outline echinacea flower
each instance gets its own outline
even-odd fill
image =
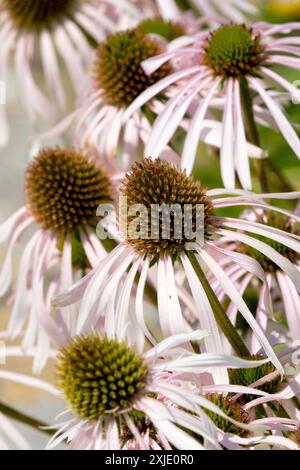
[[[139,108],[126,123],[123,119],[124,113],[128,107],[139,94],[169,74],[172,69],[170,65],[165,65],[149,76],[144,71],[141,66],[141,62],[166,50],[165,45],[168,40],[184,34],[183,27],[178,23],[166,22],[158,18],[146,20],[133,29],[118,32],[109,36],[106,40],[100,43],[95,54],[91,80],[87,91],[80,100],[76,111],[70,115],[59,124],[54,129],[39,137],[46,138],[61,135],[70,125],[75,124],[75,140],[78,146],[94,145],[100,153],[104,153],[118,161],[122,153],[122,161],[120,166],[126,169],[133,163],[127,160],[135,155],[140,143],[146,140],[151,128],[146,114]]]
[[[147,144],[151,130],[151,121],[164,110],[163,96],[158,96],[142,107],[137,107],[132,115],[128,119],[124,116],[131,105],[139,95],[170,74],[173,66],[166,64],[148,76],[144,71],[141,64],[144,60],[165,51],[168,43],[173,39],[183,37],[188,26],[182,22],[169,22],[156,17],[142,21],[136,28],[118,32],[110,36],[98,46],[94,62],[91,82],[86,93],[79,100],[77,110],[69,115],[53,129],[38,137],[42,139],[48,139],[62,135],[71,126],[75,126],[75,141],[77,146],[83,147],[92,145],[96,147],[101,154],[105,154],[117,162],[122,170],[127,170],[138,156],[138,151],[144,154],[143,149]],[[217,120],[210,119],[206,121],[199,138],[203,142],[217,147],[221,147],[221,135]],[[174,152],[165,145],[161,145],[161,152],[164,152],[164,158],[177,162]],[[248,145],[248,152],[259,159],[262,154],[261,150],[255,146]],[[167,89],[166,94],[171,97],[173,90]]]
[[[291,97],[300,98],[299,91],[278,72],[271,69],[276,65],[281,65],[299,70],[300,62],[298,38],[290,34],[299,28],[299,23],[291,23],[283,25],[275,25],[258,23],[251,26],[240,24],[225,24],[212,31],[204,31],[188,38],[185,45],[180,45],[169,52],[147,60],[143,65],[146,72],[150,74],[170,60],[177,63],[176,71],[141,94],[128,109],[125,118],[167,87],[177,82],[177,93],[174,92],[154,124],[145,153],[155,158],[157,149],[168,142],[181,122],[191,103],[198,97],[199,101],[189,121],[182,156],[182,167],[190,171],[193,166],[201,133],[209,109],[215,98],[224,98],[224,107],[220,158],[221,174],[225,187],[231,190],[235,185],[236,172],[244,189],[250,190],[252,186],[248,157],[247,138],[256,145],[260,145],[253,129],[251,105],[252,94],[259,95],[281,133],[297,156],[300,157],[300,141],[294,129],[269,89],[269,82],[289,93]]]
[[[78,327],[81,331],[87,331],[100,320],[105,310],[105,322],[115,321],[116,329],[122,331],[133,316],[130,301],[135,279],[140,274],[136,292],[135,317],[145,337],[155,345],[155,341],[145,322],[143,300],[147,277],[153,281],[157,291],[158,314],[163,335],[168,336],[190,330],[183,312],[180,286],[176,285],[175,270],[183,268],[196,306],[196,314],[201,327],[211,334],[204,341],[208,351],[223,352],[223,345],[214,314],[219,305],[212,292],[208,293],[207,278],[202,269],[211,274],[246,320],[263,348],[280,370],[280,365],[273,350],[230,277],[214,258],[219,254],[218,240],[222,238],[236,240],[264,252],[286,272],[300,290],[300,274],[296,267],[273,248],[251,235],[257,232],[249,225],[249,237],[237,231],[246,229],[244,219],[219,218],[214,215],[215,209],[245,204],[286,213],[283,209],[273,207],[264,202],[263,197],[277,198],[277,195],[256,195],[240,191],[238,197],[219,197],[227,194],[225,190],[206,191],[199,181],[195,181],[183,171],[163,160],[144,159],[141,163],[136,163],[126,177],[121,187],[122,199],[120,203],[119,222],[123,242],[101,261],[90,276],[78,282],[67,292],[56,297],[53,303],[62,307],[76,302],[81,298]],[[246,269],[257,274],[264,284],[266,309],[271,309],[266,276],[256,260],[236,252],[228,252],[232,264],[240,264]],[[261,234],[267,236],[271,230],[273,239],[281,241],[285,234],[258,223]],[[300,247],[298,239],[284,239],[287,245],[299,253]],[[204,239],[199,241],[196,230],[199,207],[201,222],[198,231]],[[163,217],[163,205],[171,215],[169,220]],[[287,193],[278,196],[289,199],[296,195]],[[188,221],[195,231],[188,230]],[[151,211],[159,206],[158,212]],[[134,229],[136,222],[139,228]]]
[[[106,255],[106,250],[94,233],[97,221],[96,214],[98,205],[111,202],[113,195],[112,184],[109,176],[99,164],[85,152],[71,148],[43,148],[27,167],[25,190],[26,204],[0,226],[0,242],[9,241],[0,276],[0,296],[4,295],[13,287],[13,304],[7,332],[8,337],[15,338],[26,328],[22,344],[26,350],[37,341],[40,349],[35,359],[35,368],[38,369],[44,364],[49,346],[49,339],[42,326],[46,323],[51,325],[51,296],[71,286],[74,278],[77,278]],[[26,242],[18,265],[19,269],[16,286],[13,282],[13,256],[16,246],[21,240]],[[69,321],[75,322],[71,314]]]
[[[239,376],[260,377],[275,368],[267,359],[255,358],[248,360],[212,353],[197,354],[187,350],[185,344],[190,341],[195,345],[206,336],[206,332],[196,331],[167,338],[146,352],[141,349],[142,345],[133,337],[129,340],[127,333],[131,326],[123,330],[120,336],[116,336],[113,323],[105,331],[82,334],[72,337],[67,329],[61,334],[60,326],[58,322],[48,333],[59,349],[51,351],[56,373],[56,387],[42,380],[9,371],[0,371],[0,377],[26,385],[37,387],[65,401],[68,409],[59,416],[66,416],[64,421],[48,428],[57,430],[46,448],[51,449],[65,441],[71,449],[100,450],[172,450],[177,449],[192,450],[232,448],[254,449],[260,445],[267,444],[275,448],[297,448],[289,439],[275,437],[279,428],[291,433],[297,431],[297,420],[279,417],[257,419],[253,413],[244,409],[245,403],[239,399],[240,394],[271,400],[271,394],[254,386],[217,384],[202,385],[203,378],[210,376],[216,368],[223,367]],[[8,356],[21,356],[21,350],[15,347],[8,347]]]
[[[275,311],[280,312],[288,323],[288,330],[292,338],[300,338],[300,300],[299,293],[291,278],[276,262],[276,260],[271,260],[268,255],[264,250],[258,250],[253,246],[246,245],[242,242],[237,240],[232,240],[229,235],[228,239],[224,243],[219,245],[220,252],[225,248],[224,262],[228,264],[227,253],[231,251],[235,252],[239,252],[254,259],[259,263],[266,274],[267,280],[272,296]],[[286,259],[290,261],[300,273],[300,259],[299,252],[293,250],[289,243],[290,240],[300,242],[300,236],[299,225],[295,221],[292,214],[288,217],[261,210],[249,210],[244,212],[243,217],[245,224],[240,235],[247,235],[248,230],[252,231],[252,235],[258,242],[262,241],[274,249]],[[254,273],[249,273],[241,265],[235,273],[235,280],[240,286],[241,291],[245,291],[252,284],[258,280]],[[256,319],[264,330],[268,327],[268,313],[265,308],[264,301],[264,290],[260,289],[258,296],[258,305],[256,315]],[[236,309],[231,310],[231,319],[236,315]],[[272,237],[274,233],[280,234],[280,239]],[[264,236],[261,231],[261,226],[264,226]]]
[[[245,411],[243,404],[230,394],[219,392],[224,388],[228,391],[235,391],[240,388],[246,392],[254,389],[253,388],[228,386],[216,385],[199,388],[202,392],[202,396],[218,407],[225,414],[222,415],[204,407],[203,405],[202,409],[212,422],[216,429],[216,433],[218,441],[222,449],[227,450],[240,450],[279,449],[298,450],[299,431],[297,429],[297,420],[290,418],[276,417],[255,419],[252,412]],[[142,420],[138,416],[137,421],[143,433],[143,437],[149,448],[156,450],[160,450],[153,428],[149,422]],[[126,440],[124,449],[129,450],[142,450],[141,446],[134,437],[130,431],[125,433]],[[203,388],[210,389],[208,388],[220,390],[214,393],[203,393]],[[206,442],[206,450],[213,450],[215,449]],[[278,437],[278,430],[282,431],[286,434]],[[236,423],[242,423],[248,426],[242,427]],[[235,421],[228,420],[228,417]],[[252,368],[247,370],[251,372]]]
[[[161,342],[145,353],[140,352],[137,345],[133,346],[127,341],[125,329],[119,337],[113,329],[103,336],[97,333],[81,335],[72,338],[59,350],[56,367],[58,387],[63,399],[67,400],[70,418],[60,425],[54,425],[58,430],[48,444],[48,448],[53,448],[64,438],[73,449],[114,450],[129,446],[142,449],[194,449],[201,450],[208,446],[219,449],[216,430],[207,416],[218,416],[239,434],[252,430],[241,408],[232,406],[229,413],[223,411],[222,406],[193,389],[185,379],[179,376],[187,374],[189,378],[204,371],[209,371],[219,367],[256,367],[267,361],[247,361],[238,358],[211,353],[197,354],[184,350],[180,346],[190,340],[199,341],[205,336],[204,332],[198,331],[171,337]],[[175,352],[181,351],[180,358]]]
[[[116,25],[110,15],[116,10],[119,16],[122,11],[137,18],[141,15],[128,0],[90,0],[86,1],[78,0],[0,0],[0,31],[1,43],[0,66],[0,79],[7,81],[7,71],[12,55],[15,62],[15,67],[20,97],[30,119],[33,124],[37,123],[40,118],[52,123],[65,113],[67,106],[67,94],[59,64],[63,63],[69,77],[69,82],[77,94],[81,90],[86,79],[87,71],[92,51],[91,42],[98,42],[104,39],[107,32],[116,30]],[[1,143],[6,145],[8,138],[8,127],[6,121],[5,110],[1,106],[0,111]],[[41,63],[43,70],[43,87],[38,84],[35,75],[34,65],[37,60]],[[44,93],[45,86],[50,93]]]

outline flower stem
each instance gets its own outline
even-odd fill
[[[241,99],[246,130],[246,135],[248,141],[256,146],[260,147],[260,140],[259,135],[255,121],[253,105],[253,100],[250,91],[249,87],[248,82],[244,77],[241,77],[240,80]],[[261,189],[263,193],[268,193],[268,183],[267,176],[265,168],[265,163],[263,159],[256,159],[256,170],[258,178],[260,182]]]
[[[32,427],[42,432],[52,436],[56,431],[55,430],[45,429],[47,426],[46,424],[27,415],[26,415],[19,411],[1,402],[0,403],[0,412],[7,416],[8,417],[13,419],[19,422]]]
[[[220,303],[204,273],[193,251],[187,249],[186,254],[201,284],[204,289],[211,306],[217,323],[219,327],[224,334],[231,345],[236,354],[240,357],[244,357],[250,354],[247,348],[242,339],[230,321],[225,311]]]

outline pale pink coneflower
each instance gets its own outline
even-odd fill
[[[53,123],[63,116],[68,108],[68,101],[70,93],[70,84],[76,94],[81,91],[87,78],[87,71],[93,51],[92,43],[96,43],[104,39],[108,31],[115,31],[118,23],[110,16],[115,12],[140,19],[141,14],[128,0],[62,0],[58,2],[51,0],[0,0],[0,33],[1,43],[0,66],[0,79],[8,82],[8,70],[13,56],[19,95],[32,124],[37,124],[41,118],[47,122]],[[5,113],[5,108],[1,105],[0,110],[1,145],[5,145],[9,138],[9,129]],[[69,84],[68,93],[61,69],[61,62],[68,74]],[[37,59],[42,66],[42,79],[37,80],[36,73],[36,67]],[[44,86],[39,86],[42,80]]]
[[[277,416],[275,411],[267,405],[257,407],[247,403],[273,402],[277,410],[276,396],[280,397],[286,396],[285,386],[279,386],[280,379],[278,372],[274,372],[274,366],[270,363],[265,363],[260,366],[251,368],[239,368],[229,369],[231,378],[238,377],[240,381],[240,385],[233,382],[229,385],[219,384],[202,384],[204,373],[197,376],[198,382],[193,384],[193,377],[178,373],[177,377],[169,375],[171,381],[180,384],[180,380],[190,380],[190,390],[209,400],[224,412],[226,416],[247,425],[247,427],[240,427],[222,416],[208,409],[204,410],[216,428],[215,432],[219,444],[226,450],[259,450],[284,449],[299,450],[299,417],[292,413],[287,416]],[[144,437],[153,449],[160,450],[151,426],[142,427]],[[125,446],[125,450],[142,450],[139,442],[132,436]],[[258,360],[262,356],[251,356],[251,361]],[[206,443],[205,450],[212,449]],[[297,408],[293,405],[293,411]]]
[[[92,69],[92,77],[87,91],[81,99],[77,110],[70,115],[59,124],[54,129],[39,137],[43,139],[62,134],[70,125],[75,124],[75,141],[78,146],[84,147],[88,145],[94,145],[102,155],[112,156],[117,161],[121,152],[122,158],[121,167],[127,169],[132,163],[129,159],[135,154],[140,143],[147,139],[151,127],[145,115],[139,108],[124,126],[123,123],[123,115],[127,108],[141,92],[167,75],[171,70],[171,66],[165,65],[149,77],[145,73],[140,64],[144,60],[165,51],[164,43],[160,39],[148,36],[143,31],[143,22],[137,28],[118,32],[110,36],[104,41],[100,43],[96,52]],[[176,25],[166,24],[170,34],[182,34],[181,28]],[[145,22],[147,30],[152,28],[151,23]],[[152,20],[157,23],[162,20]]]
[[[251,368],[265,364],[269,360],[248,361],[235,357],[212,353],[197,354],[180,347],[185,343],[191,341],[198,344],[207,334],[201,331],[169,337],[145,353],[139,342],[127,341],[126,328],[120,333],[116,333],[116,325],[112,323],[106,327],[105,334],[93,333],[80,334],[76,337],[66,338],[66,342],[59,349],[56,362],[57,375],[57,386],[63,399],[68,403],[65,422],[53,426],[57,431],[46,447],[52,449],[65,439],[72,449],[107,450],[117,450],[122,448],[149,449],[160,449],[203,450],[207,448],[220,449],[217,437],[217,430],[207,413],[218,415],[242,432],[255,430],[241,412],[227,415],[218,404],[202,395],[188,381],[204,371],[210,372],[216,368]]]
[[[224,238],[252,246],[268,255],[293,281],[298,291],[300,290],[300,273],[291,261],[264,242],[258,241],[255,234],[259,228],[262,235],[268,236],[271,232],[274,239],[283,242],[298,253],[300,249],[299,240],[292,237],[287,238],[285,232],[260,224],[255,229],[248,223],[249,237],[239,231],[245,230],[246,222],[241,218],[235,219],[223,217],[221,221],[214,214],[215,209],[239,206],[252,206],[290,214],[286,211],[269,205],[264,201],[264,197],[294,199],[295,194],[256,195],[248,192],[240,191],[236,195],[228,196],[225,190],[216,190],[206,191],[201,184],[183,171],[163,160],[144,159],[141,163],[136,163],[126,176],[121,188],[122,200],[120,204],[119,216],[120,238],[122,242],[86,277],[73,286],[70,290],[54,299],[54,304],[63,307],[81,300],[78,324],[79,331],[87,331],[98,322],[105,312],[105,322],[111,322],[111,316],[117,315],[116,324],[121,331],[134,317],[139,325],[143,335],[155,345],[155,339],[147,327],[144,315],[144,293],[147,279],[154,283],[157,293],[158,316],[164,337],[191,330],[181,308],[184,300],[175,278],[175,272],[182,268],[186,276],[198,320],[201,328],[209,332],[210,336],[204,340],[207,351],[222,352],[224,347],[214,315],[215,303],[212,307],[211,293],[207,293],[207,287],[203,270],[212,275],[222,287],[229,298],[247,321],[265,352],[281,371],[282,370],[275,353],[242,297],[231,278],[215,259],[219,252],[218,240]],[[196,206],[202,206],[200,233],[204,234],[203,242],[197,241],[190,246],[196,235],[191,236],[183,227],[185,221],[181,218],[179,222],[175,217],[171,217],[170,232],[165,234],[163,219],[158,216],[150,221],[152,204],[165,204],[170,208],[175,204],[184,210],[184,206],[190,204],[189,208],[193,223],[196,223]],[[250,272],[255,272],[262,281],[266,290],[265,301],[267,310],[272,310],[265,273],[257,261],[238,252],[229,252],[228,256],[232,263],[240,264]],[[132,232],[130,210],[142,204],[140,224],[142,232],[136,234]],[[131,308],[131,294],[137,274],[140,273],[135,296],[134,309]],[[177,228],[182,227],[181,236],[175,233],[175,222]],[[123,221],[124,214],[128,216],[127,223]]]
[[[26,174],[25,194],[26,204],[0,226],[0,243],[8,242],[7,248],[0,274],[0,295],[3,296],[12,290],[12,307],[6,337],[12,339],[22,334],[23,346],[26,352],[33,344],[38,344],[39,350],[35,357],[34,369],[39,371],[45,362],[49,348],[49,339],[44,329],[45,324],[51,325],[51,297],[71,286],[73,282],[98,263],[100,259],[108,253],[94,232],[97,222],[96,212],[99,205],[111,202],[113,197],[112,181],[104,169],[90,156],[85,152],[71,148],[49,147],[41,150],[28,166]],[[22,241],[24,245],[18,266],[17,283],[13,283],[13,261],[17,245]],[[75,309],[71,308],[65,318],[66,323],[75,321]],[[56,315],[61,316],[58,309]]]
[[[109,323],[105,332],[80,334],[74,337],[66,329],[62,336],[59,322],[47,332],[58,349],[51,352],[56,372],[56,386],[36,378],[4,370],[0,370],[0,378],[41,389],[65,401],[68,409],[59,416],[65,420],[49,427],[57,431],[46,447],[50,450],[65,441],[70,449],[101,450],[161,450],[181,449],[186,450],[222,449],[254,449],[267,444],[275,448],[296,448],[288,439],[275,437],[278,430],[293,432],[297,429],[297,419],[277,417],[256,419],[254,414],[245,410],[244,402],[239,401],[240,395],[257,397],[267,401],[273,399],[268,390],[243,385],[209,384],[204,376],[211,376],[216,368],[225,368],[238,377],[264,375],[276,368],[267,360],[253,357],[247,360],[215,353],[198,354],[188,351],[184,345],[191,340],[195,346],[208,334],[200,330],[187,334],[182,334],[167,338],[145,353],[142,344],[133,336],[131,340],[126,336],[131,324],[119,334],[115,333],[116,325]],[[19,357],[23,354],[21,348],[9,347],[7,351],[8,357]],[[29,354],[37,354],[33,348]]]
[[[74,128],[75,141],[77,146],[94,145],[101,154],[105,153],[119,163],[120,167],[127,170],[133,162],[140,147],[144,147],[151,131],[151,125],[149,120],[159,108],[159,99],[153,99],[146,110],[138,108],[127,121],[123,120],[126,110],[139,94],[166,76],[171,72],[172,68],[169,64],[162,67],[150,76],[146,75],[140,64],[147,58],[157,55],[165,51],[168,41],[183,35],[185,26],[180,23],[166,22],[158,17],[142,21],[136,28],[115,33],[99,44],[94,60],[91,79],[86,92],[79,98],[77,109],[67,117],[53,129],[38,137],[43,140],[58,136],[67,131],[70,127]],[[167,153],[173,153],[168,148]]]
[[[288,93],[291,99],[300,99],[300,92],[278,72],[272,69],[276,64],[300,70],[299,39],[290,34],[299,28],[299,23],[276,25],[258,23],[253,25],[235,24],[221,25],[213,31],[209,30],[184,38],[184,42],[169,45],[169,52],[147,60],[143,65],[146,72],[150,74],[169,61],[176,64],[176,71],[151,87],[140,95],[125,113],[125,119],[156,95],[177,82],[177,91],[167,103],[154,124],[146,150],[146,155],[156,156],[157,149],[168,142],[188,111],[191,104],[198,96],[200,100],[189,121],[182,156],[182,167],[190,172],[193,166],[199,142],[199,137],[203,128],[208,111],[215,98],[224,98],[224,105],[220,159],[221,173],[225,188],[234,189],[236,172],[244,189],[250,190],[252,186],[246,136],[256,145],[260,145],[250,122],[253,118],[251,107],[252,94],[258,95],[273,119],[277,127],[298,157],[300,157],[300,141],[294,129],[269,88],[271,83]]]
[[[94,61],[92,79],[84,96],[80,97],[77,109],[51,130],[38,137],[42,140],[60,136],[71,127],[74,131],[76,145],[82,147],[94,145],[101,154],[105,154],[118,164],[120,169],[127,170],[140,154],[144,155],[144,149],[148,142],[151,134],[151,120],[162,113],[165,108],[160,96],[153,99],[144,107],[136,108],[133,114],[126,120],[125,116],[128,108],[141,93],[169,74],[172,70],[171,65],[164,65],[148,77],[139,64],[147,58],[157,55],[161,51],[165,50],[170,40],[176,38],[180,40],[185,31],[186,25],[179,22],[167,22],[159,18],[152,18],[142,22],[136,28],[119,32],[111,36],[99,45]],[[222,142],[220,129],[221,125],[211,117],[204,123],[199,139],[207,144],[220,148]],[[177,156],[165,145],[160,145],[160,155],[164,152],[163,157],[178,162]],[[264,154],[261,149],[254,145],[247,144],[247,150],[250,155],[256,158],[262,158]],[[165,94],[170,98],[173,93],[172,89],[168,89]],[[186,129],[186,123],[182,122],[182,128]]]

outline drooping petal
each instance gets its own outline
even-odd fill
[[[221,171],[222,179],[226,188],[234,188],[235,184],[235,174],[233,157],[234,153],[234,135],[233,128],[234,124],[233,119],[233,91],[234,83],[233,79],[230,79],[227,84],[227,88],[225,104],[223,116],[222,143],[220,155],[220,159]]]
[[[266,91],[258,79],[253,78],[249,78],[249,80],[255,90],[259,93],[269,110],[277,124],[280,130],[290,146],[300,159],[300,140],[292,126],[288,120],[284,115],[277,103],[270,96]],[[300,60],[299,62],[299,68],[300,66]]]
[[[219,79],[215,79],[212,83],[207,92],[204,98],[200,103],[195,113],[190,122],[187,134],[184,145],[181,164],[182,168],[187,170],[188,173],[191,173],[194,163],[200,135],[203,128],[205,116],[211,100],[216,90],[219,85],[220,81]]]

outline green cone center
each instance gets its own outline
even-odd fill
[[[204,63],[212,70],[214,74],[225,78],[232,77],[238,77],[250,73],[254,73],[261,63],[264,57],[264,48],[261,44],[260,39],[254,35],[253,31],[244,25],[227,25],[221,27],[212,33],[207,42],[204,55]]]
[[[97,56],[94,66],[94,76],[96,87],[103,90],[107,104],[123,108],[128,106],[146,89],[168,75],[171,70],[170,65],[166,64],[150,75],[147,75],[143,69],[141,63],[149,58],[163,53],[165,50],[159,41],[143,34],[137,27],[137,29],[119,32],[111,36],[98,47]]]
[[[116,414],[131,407],[135,398],[142,393],[145,387],[148,371],[148,367],[141,356],[137,355],[135,351],[126,344],[118,341],[99,337],[96,333],[81,337],[76,337],[68,343],[66,347],[61,350],[58,358],[57,371],[58,383],[60,388],[73,411],[82,418],[97,420],[107,413]]]

